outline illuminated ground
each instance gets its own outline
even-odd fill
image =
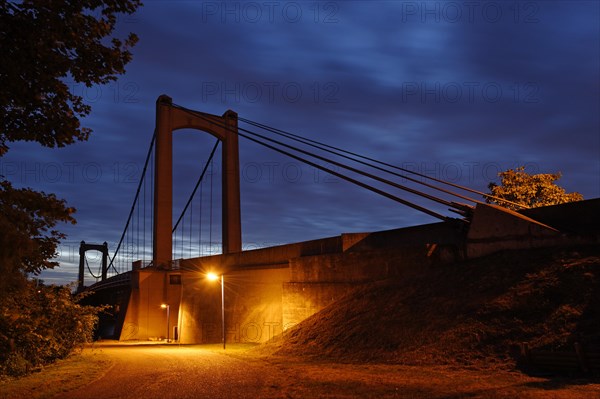
[[[165,399],[176,398],[457,398],[600,398],[600,384],[584,380],[573,380],[537,378],[503,370],[430,366],[409,366],[374,364],[358,365],[308,361],[297,358],[271,357],[267,359],[248,354],[244,347],[233,347],[225,354],[216,346],[179,346],[105,344],[86,349],[82,355],[20,380],[0,383],[0,398],[124,398]]]

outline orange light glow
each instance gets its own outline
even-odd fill
[[[219,278],[219,276],[217,274],[210,272],[206,274],[206,276],[209,280],[214,281],[218,280]]]

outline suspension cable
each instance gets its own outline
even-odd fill
[[[438,213],[405,200],[362,182],[325,167],[288,152],[280,149],[251,137],[243,134],[239,133],[240,136],[271,149],[282,154],[286,155],[299,161],[331,174],[342,179],[352,183],[373,192],[420,211],[445,221],[450,219],[449,218]]]
[[[214,164],[211,160],[210,186],[209,209],[209,240],[208,255],[212,255],[212,238],[213,216],[213,191],[214,169]]]
[[[188,258],[192,257],[191,253],[192,249],[192,238],[193,218],[193,203],[190,208],[189,215],[189,232],[188,251]]]
[[[144,260],[146,256],[146,232],[147,234],[146,227],[146,181],[144,181],[143,196],[143,228],[142,226],[143,234],[142,245],[143,249],[142,256]]]
[[[354,184],[400,203],[444,221],[453,219],[403,199],[377,188],[321,165],[261,141],[248,135],[238,132],[238,135],[256,143],[271,149],[275,151],[321,170]],[[204,116],[186,108],[178,106],[183,110],[204,119],[208,122],[226,129],[232,129],[229,127],[218,123]],[[237,129],[261,137],[265,137],[252,132],[238,127]],[[357,170],[358,173],[363,172]],[[325,159],[328,163],[330,161]],[[315,155],[309,154],[307,154],[313,156]]]
[[[311,153],[308,151],[300,149],[290,145],[257,133],[238,127],[238,129],[271,142],[321,160],[350,171],[389,185],[402,190],[412,193],[430,200],[447,206],[454,207],[457,205],[450,201],[445,200],[423,192],[408,187],[391,181],[361,170],[327,158]]]
[[[113,268],[118,275],[119,271],[115,268],[113,264],[115,258],[119,251],[121,247],[131,221],[140,192],[142,183],[143,183],[146,175],[147,168],[151,155],[154,145],[156,137],[156,128],[152,137],[142,173],[136,192],[129,214],[127,221],[119,242],[115,251],[112,258],[110,259],[110,263],[107,269]]]
[[[87,257],[85,253],[84,254],[84,258],[88,271],[92,277],[94,277],[96,279],[100,278],[101,276],[94,275],[94,274],[91,269],[89,265]]]
[[[366,166],[388,173],[393,175],[425,186],[442,192],[462,199],[476,203],[481,203],[483,202],[466,196],[420,180],[384,168],[352,157],[344,154],[349,152],[330,146],[290,133],[255,122],[242,118],[238,118],[243,122],[268,131],[280,136],[285,137],[292,140],[321,150]],[[335,150],[328,149],[327,147],[335,148]],[[365,157],[359,156],[362,158],[367,158]]]
[[[271,127],[267,125],[244,118],[238,118],[238,120],[289,138],[320,149],[324,151],[330,152],[348,159],[353,159],[336,153],[321,147],[328,148],[363,159],[398,170],[440,183],[483,196],[483,197],[507,203],[526,209],[528,208],[527,206],[509,201],[483,192],[430,176],[375,159],[317,141],[310,139],[276,128]],[[366,165],[416,182],[476,203],[482,203],[482,202],[468,197],[464,197],[457,193],[446,191],[442,188],[425,183],[418,180],[394,173],[388,170],[379,168],[371,164]],[[354,159],[355,162],[364,163]]]
[[[438,213],[400,198],[396,196],[357,180],[298,156],[249,136],[238,131],[238,135],[252,141],[285,155],[350,182],[354,184],[417,210],[435,217],[442,220],[448,220],[449,218]],[[343,164],[342,164],[294,147],[243,128],[237,129],[250,134],[302,153],[325,161],[371,178],[405,190],[410,192],[451,207],[459,208],[460,204],[456,204],[404,186],[386,180]],[[183,107],[178,106],[183,110],[196,116],[204,119],[210,123],[232,131],[230,127],[211,120],[203,115]]]
[[[210,163],[211,163],[216,150],[221,140],[217,140],[217,141],[213,147],[208,159],[204,166],[201,174],[197,181],[195,186],[185,206],[173,228],[171,233],[174,233],[191,203],[195,195],[197,190],[201,183],[204,177]]]
[[[202,250],[202,216],[203,206],[202,208],[203,202],[203,187],[204,183],[201,183],[200,188],[200,192],[199,215],[199,222],[198,224],[199,228],[198,241],[199,255],[197,256],[201,257],[203,253]]]

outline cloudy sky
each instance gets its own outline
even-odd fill
[[[89,141],[58,150],[47,150],[33,144],[15,144],[0,164],[1,172],[15,184],[55,193],[77,209],[78,225],[63,227],[69,236],[61,248],[61,268],[41,275],[48,282],[76,281],[77,242],[108,243],[112,253],[124,227],[154,127],[154,104],[159,94],[169,94],[177,105],[219,115],[230,108],[241,116],[484,192],[499,171],[524,165],[533,173],[562,171],[561,185],[569,191],[579,191],[586,198],[600,197],[600,26],[600,7],[597,1],[467,2],[355,1],[323,2],[239,2],[149,1],[133,16],[120,19],[119,35],[135,31],[140,39],[125,75],[110,85],[88,88],[70,81],[73,92],[83,96],[94,109],[84,123],[95,131]],[[306,240],[349,232],[379,230],[437,221],[430,217],[241,139],[240,151],[243,239],[245,248]],[[214,144],[213,136],[182,130],[175,139],[175,216],[179,214]],[[213,230],[203,226],[203,234],[219,244],[218,167],[213,174]],[[209,220],[209,180],[203,186],[203,224]],[[189,248],[194,257],[201,250]]]

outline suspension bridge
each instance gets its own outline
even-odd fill
[[[488,205],[486,199],[520,208],[524,207],[479,191],[395,165],[337,146],[241,117],[230,110],[219,116],[205,113],[174,104],[169,96],[161,95],[156,102],[156,126],[150,141],[143,168],[122,233],[111,256],[107,244],[91,244],[81,241],[78,291],[89,290],[95,292],[95,303],[113,303],[117,308],[113,319],[117,327],[116,336],[152,336],[150,324],[160,325],[162,316],[156,304],[176,301],[178,311],[170,325],[180,327],[184,319],[182,303],[196,301],[185,289],[185,273],[217,268],[221,274],[258,269],[283,269],[291,267],[294,259],[343,253],[359,241],[366,243],[369,251],[379,250],[381,256],[393,258],[392,249],[409,245],[425,249],[424,256],[430,258],[437,245],[451,245],[456,250],[464,252],[464,243],[470,240],[476,253],[489,252],[486,241],[500,233],[489,230],[488,222],[507,230],[500,234],[516,236],[519,231],[546,240],[553,240],[559,230],[523,215],[527,210],[518,213]],[[345,182],[394,202],[408,211],[426,214],[439,222],[419,230],[406,230],[367,235],[344,235],[337,239],[327,239],[251,251],[242,251],[239,150],[239,140],[245,140],[336,177]],[[215,139],[208,158],[199,168],[198,177],[179,216],[173,219],[173,132],[181,129],[192,129],[211,134]],[[155,296],[154,300],[140,299],[144,273],[161,276],[156,283],[147,283],[148,296]],[[102,263],[94,274],[86,257],[88,250],[101,251]],[[290,283],[290,276],[284,273],[281,277],[266,279],[276,287]],[[140,312],[145,312],[147,334],[140,335]],[[213,182],[215,162],[220,162],[221,182]],[[215,210],[220,211],[221,221],[219,229],[213,229]],[[89,287],[84,284],[86,275],[94,277],[98,281]],[[214,200],[220,184],[220,207]],[[152,310],[139,310],[152,303]],[[422,237],[417,244],[414,237]],[[220,238],[213,233],[220,231]]]

